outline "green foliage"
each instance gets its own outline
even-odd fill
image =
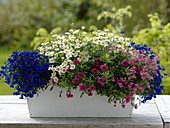
[[[147,27],[148,23],[146,15],[152,12],[159,12],[165,24],[169,20],[167,15],[169,10],[167,6],[168,3],[167,0],[146,0],[142,1],[130,0],[106,0],[75,0],[71,1],[67,0],[59,0],[61,1],[53,0],[47,0],[49,1],[43,0],[6,0],[4,1],[0,1],[0,9],[1,7],[0,16],[0,45],[4,45],[8,44],[12,50],[16,49],[18,50],[22,48],[25,49],[30,49],[30,43],[35,35],[36,35],[36,31],[40,28],[45,28],[49,32],[54,28],[60,26],[62,29],[62,31],[68,31],[71,23],[75,23],[77,25],[74,27],[78,28],[84,24],[88,29],[91,25],[95,25],[97,28],[102,29],[107,23],[103,20],[97,21],[97,16],[104,11],[111,10],[113,6],[118,9],[130,5],[132,9],[131,8],[132,15],[133,13],[133,18],[125,18],[124,20],[126,35],[131,36],[132,32],[137,32],[141,28]],[[120,12],[124,10],[120,9]],[[129,16],[131,15],[129,12]],[[120,21],[120,19],[117,20]]]
[[[123,30],[124,30],[123,22],[125,17],[128,16],[130,19],[132,16],[131,10],[130,12],[131,7],[132,6],[128,5],[124,8],[115,9],[117,8],[113,7],[111,11],[105,11],[98,15],[97,19],[99,20],[103,18],[106,20],[107,24],[112,24],[119,33]]]
[[[170,53],[170,23],[166,24],[167,25],[162,25],[162,22],[157,13],[153,13],[155,14],[150,14],[148,15],[150,23],[151,23],[150,27],[143,29],[140,30],[138,34],[134,36],[134,40],[140,44],[144,44],[144,43],[148,45],[148,46],[153,48],[162,58],[161,59],[161,64],[166,65],[166,71],[168,74],[169,77],[170,75],[170,57],[169,59]],[[170,86],[169,84],[170,82],[170,77],[166,78],[165,77],[163,84],[167,86]],[[170,90],[169,91],[170,93]]]
[[[53,29],[52,30],[49,35],[48,31],[44,28],[40,28],[37,32],[35,37],[34,37],[32,42],[31,43],[31,47],[35,50],[39,47],[41,43],[45,42],[49,42],[53,40],[52,35],[56,34],[60,32],[61,32],[62,28],[61,30],[61,27],[57,27]]]

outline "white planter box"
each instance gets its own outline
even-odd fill
[[[58,87],[54,87],[52,91],[49,90],[49,88],[46,90],[41,92],[38,97],[35,94],[34,98],[29,99],[29,97],[27,100],[30,117],[131,117],[133,108],[130,104],[127,104],[125,108],[121,108],[121,104],[117,103],[116,107],[114,107],[114,103],[107,103],[107,97],[97,95],[93,94],[93,96],[89,96],[85,94],[84,94],[82,98],[80,98],[81,92],[77,90],[72,90],[73,98],[67,98],[65,94],[65,90],[64,89],[61,97],[59,97],[59,93],[61,89]]]

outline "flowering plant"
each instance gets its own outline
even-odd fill
[[[21,95],[21,97],[19,98],[23,99],[23,96],[32,98],[34,94],[36,94],[37,93],[39,89],[43,89],[47,86],[49,86],[47,84],[50,79],[50,72],[48,69],[49,64],[48,61],[48,57],[38,54],[38,52],[25,52],[25,51],[20,53],[18,52],[14,52],[8,60],[6,65],[1,67],[2,69],[0,72],[0,78],[3,77],[5,77],[5,83],[9,84],[11,88],[14,88],[15,92],[12,94],[17,95]]]
[[[31,97],[38,92],[39,89],[43,89],[49,79],[53,82],[51,89],[55,86],[67,89],[66,94],[67,98],[73,98],[74,96],[71,91],[73,89],[77,89],[82,92],[80,96],[81,97],[85,94],[89,96],[96,94],[108,97],[108,102],[115,102],[119,101],[124,109],[126,103],[131,103],[136,109],[138,104],[134,104],[134,95],[138,93],[140,102],[145,102],[152,99],[152,97],[156,97],[156,94],[161,94],[164,86],[161,86],[162,79],[161,70],[165,70],[163,66],[160,66],[160,62],[159,60],[161,57],[145,45],[141,46],[136,44],[128,38],[120,37],[111,33],[106,30],[102,31],[100,30],[89,33],[85,32],[83,26],[81,30],[74,30],[72,29],[63,36],[57,35],[52,35],[53,41],[42,43],[39,49],[39,55],[36,51],[32,53],[28,52],[20,53],[14,52],[10,59],[9,57],[8,63],[1,72],[6,78],[6,82],[12,86],[17,83],[16,90],[18,91],[14,94],[21,94],[21,96]],[[61,96],[62,90],[60,94]]]
[[[124,109],[125,104],[130,102],[136,109],[138,105],[133,102],[134,98],[133,95],[137,93],[140,97],[140,101],[144,103],[146,100],[150,100],[158,94],[159,95],[163,89],[163,86],[160,85],[163,77],[160,72],[161,68],[164,72],[165,68],[159,66],[160,64],[159,60],[161,57],[152,50],[145,45],[143,46],[137,45],[132,41],[128,38],[125,38],[114,35],[106,30],[102,31],[99,30],[95,32],[89,33],[83,31],[84,27],[82,27],[82,30],[74,30],[72,29],[63,36],[57,35],[53,35],[54,41],[42,43],[39,49],[41,54],[49,57],[50,65],[48,69],[52,71],[51,76],[54,86],[58,86],[62,88],[67,88],[66,97],[71,98],[75,96],[71,93],[71,89],[79,89],[82,93],[81,97],[85,94],[91,97],[95,91],[98,95],[107,96],[108,98],[108,102],[115,102],[119,101]]]

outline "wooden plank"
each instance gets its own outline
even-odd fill
[[[0,95],[0,104],[17,104],[21,103],[22,105],[22,103],[26,104],[26,100],[24,99],[19,99],[19,96],[7,95]]]
[[[78,128],[107,128],[163,128],[163,124],[160,116],[156,106],[155,104],[151,102],[151,103],[142,104],[138,109],[133,112],[132,118],[81,118],[30,118],[29,115],[28,111],[27,104],[18,102],[16,98],[11,97],[7,96],[8,101],[10,101],[10,105],[7,101],[4,96],[2,98],[0,95],[0,102],[1,100],[0,109],[0,128],[16,128],[20,127],[27,128],[48,128],[46,127],[53,128],[69,128],[67,127],[73,128],[71,127]]]
[[[170,95],[160,95],[162,96],[157,96],[157,99],[156,97],[155,102],[160,113],[164,122],[165,128],[170,128]]]

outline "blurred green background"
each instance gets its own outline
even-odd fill
[[[161,64],[166,65],[166,72],[168,75],[168,77],[164,78],[162,85],[166,86],[164,94],[170,94],[170,37],[170,3],[168,3],[169,0],[126,0],[0,0],[0,66],[2,66],[13,51],[19,51],[35,49],[44,41],[50,41],[50,36],[53,34],[58,33],[62,34],[70,29],[70,24],[74,22],[74,27],[78,29],[83,25],[85,26],[87,31],[93,31],[93,30],[106,28],[116,34],[132,38],[136,43],[141,44],[145,43],[149,46],[156,50],[162,57]],[[9,88],[9,86],[3,83],[3,80],[0,80],[0,95],[7,95],[12,94],[12,89]]]

